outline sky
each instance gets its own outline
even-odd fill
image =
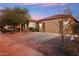
[[[30,14],[33,20],[40,20],[40,19],[54,15],[60,14],[64,14],[64,10],[68,8],[70,8],[73,16],[76,18],[79,16],[79,7],[78,9],[79,3],[0,3],[0,9],[8,8],[12,8],[16,7],[25,8],[29,10],[29,14]]]

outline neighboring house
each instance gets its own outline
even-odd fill
[[[37,21],[35,20],[29,20],[29,24],[28,27],[30,31],[36,31],[37,23]]]
[[[45,32],[58,33],[63,33],[61,32],[68,34],[72,34],[73,32],[72,33],[72,29],[71,25],[75,23],[79,23],[78,22],[73,16],[69,15],[58,14],[58,15],[51,16],[40,20],[38,21],[39,23],[39,32]]]
[[[31,28],[29,27],[36,28],[36,22],[38,21],[34,20],[29,20],[29,26],[27,27]]]

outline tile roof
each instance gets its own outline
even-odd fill
[[[39,22],[36,20],[28,20],[31,22]]]
[[[42,21],[53,20],[60,18],[69,17],[71,17],[74,21],[79,22],[79,21],[74,18],[73,16],[69,15],[58,14],[56,15],[47,17],[43,19],[40,19],[39,22]]]

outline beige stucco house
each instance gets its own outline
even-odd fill
[[[31,27],[36,28],[36,25],[37,21],[35,20],[29,20],[29,27],[28,25],[29,29]]]
[[[38,21],[34,20],[29,20],[29,26],[28,24],[29,31],[36,31],[37,25],[38,25]]]
[[[66,34],[72,34],[73,32],[72,33],[72,29],[71,25],[75,23],[79,23],[78,22],[72,15],[67,15],[59,14],[57,15],[51,16],[40,20],[38,21],[39,23],[39,32],[44,32],[57,33],[62,33],[62,32]]]

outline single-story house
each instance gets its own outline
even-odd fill
[[[75,23],[79,23],[78,22],[72,15],[68,15],[58,14],[53,16],[52,16],[42,19],[38,21],[39,25],[39,32],[45,32],[58,33],[62,33],[62,32],[66,34],[72,34],[73,32],[72,33],[72,29],[71,25]]]
[[[72,33],[72,29],[71,25],[75,23],[79,23],[79,21],[75,19],[72,15],[68,15],[58,14],[53,16],[47,17],[45,18],[37,21],[35,20],[29,20],[29,27],[28,25],[29,30],[37,31],[41,32],[45,32],[56,33],[63,33],[61,32],[68,34],[72,34],[73,32]],[[25,24],[25,29],[27,29],[27,24]]]

